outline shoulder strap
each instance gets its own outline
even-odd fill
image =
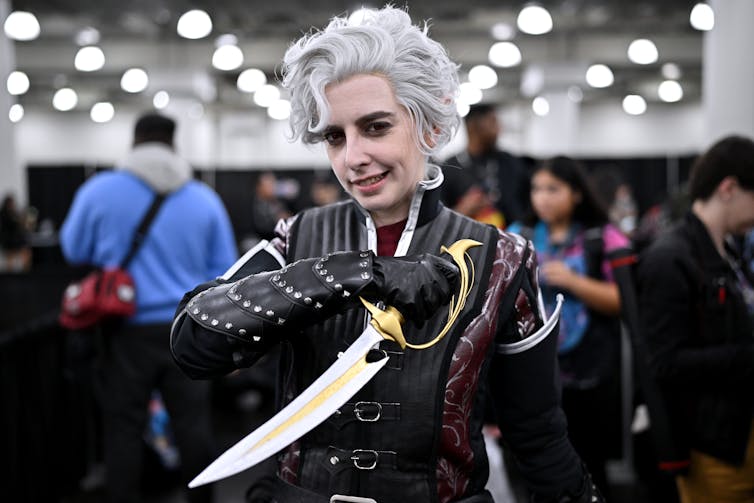
[[[155,196],[151,205],[148,209],[143,217],[141,222],[137,229],[133,238],[128,252],[125,257],[121,262],[120,267],[125,268],[127,267],[144,241],[149,228],[161,205],[165,198],[164,194],[157,193]]]
[[[604,252],[603,226],[587,228],[584,232],[584,251],[586,264],[587,274],[590,278],[598,279],[602,278],[602,263],[605,257]]]

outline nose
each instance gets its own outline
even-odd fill
[[[360,135],[356,134],[346,135],[345,150],[345,161],[346,167],[352,170],[356,170],[364,166],[368,165],[370,161],[370,157],[368,153],[366,143]]]

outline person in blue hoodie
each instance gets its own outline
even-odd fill
[[[169,348],[169,332],[175,309],[184,293],[196,284],[221,275],[238,257],[233,231],[225,207],[216,193],[206,185],[193,179],[190,164],[174,152],[173,141],[176,124],[171,118],[148,113],[136,120],[133,148],[116,169],[98,174],[85,182],[77,192],[60,233],[61,248],[67,261],[74,264],[88,264],[99,267],[117,266],[126,254],[136,229],[157,193],[166,196],[150,226],[144,241],[127,268],[135,281],[137,309],[135,315],[116,326],[107,328],[98,385],[102,399],[107,494],[111,502],[135,502],[143,500],[139,493],[142,464],[142,438],[148,419],[148,404],[153,389],[160,389],[172,422],[182,462],[182,475],[187,481],[213,459],[214,451],[209,416],[209,383],[189,380],[173,363]],[[211,489],[190,492],[190,502],[211,501]]]

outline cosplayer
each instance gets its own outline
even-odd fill
[[[251,365],[274,345],[283,344],[280,390],[285,405],[322,374],[361,333],[369,317],[358,297],[396,307],[406,319],[402,331],[413,344],[434,341],[448,321],[448,301],[457,291],[459,270],[440,249],[464,238],[482,243],[468,251],[474,274],[463,308],[449,332],[432,346],[418,351],[387,340],[379,348],[390,360],[349,402],[309,433],[279,453],[277,477],[252,487],[247,497],[254,502],[493,502],[485,488],[488,472],[482,433],[483,399],[492,400],[503,437],[515,455],[535,501],[584,502],[603,501],[567,438],[565,420],[559,405],[555,349],[557,325],[548,324],[538,297],[535,256],[528,241],[459,215],[440,204],[441,170],[427,160],[453,136],[459,122],[454,99],[458,88],[457,68],[443,49],[402,10],[389,7],[369,11],[358,25],[337,17],[325,29],[305,36],[289,48],[283,62],[283,84],[291,93],[293,135],[309,144],[323,142],[334,172],[352,199],[302,212],[278,225],[278,238],[244,256],[222,279],[198,287],[184,297],[172,329],[171,344],[176,362],[195,379],[216,376]]]

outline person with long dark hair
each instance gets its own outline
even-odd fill
[[[620,299],[617,285],[613,282],[607,256],[611,251],[628,245],[629,241],[616,227],[609,223],[606,212],[597,198],[581,165],[571,158],[560,156],[544,162],[534,169],[531,182],[531,214],[521,223],[512,225],[508,230],[522,233],[533,240],[540,266],[539,279],[546,311],[553,311],[557,293],[565,294],[565,302],[562,309],[558,357],[563,385],[562,405],[567,417],[570,439],[600,486],[607,488],[605,464],[609,455],[610,438],[619,422],[617,398],[620,338],[618,315],[620,311]]]

